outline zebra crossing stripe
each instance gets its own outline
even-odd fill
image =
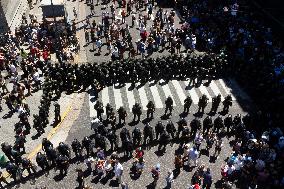
[[[218,88],[218,86],[213,82],[215,81],[211,81],[210,85],[209,86],[212,90],[213,91],[215,96],[219,95],[220,93],[221,97],[221,99],[223,102],[224,98],[221,92]]]
[[[185,99],[186,99],[186,96],[181,86],[180,85],[179,81],[175,80],[173,80],[172,83],[178,95],[178,97],[180,100],[181,104],[183,104]]]
[[[102,93],[102,102],[104,107],[106,107],[106,106],[109,102],[109,91],[108,93],[109,88],[107,87],[106,87],[102,90],[101,95]],[[106,112],[104,112],[103,115],[106,115]]]
[[[127,90],[131,87],[131,84],[130,83],[126,83],[126,87],[124,88],[126,88],[126,92],[129,106],[129,109],[132,110],[132,108],[135,103],[135,99],[134,94],[132,89],[131,91]]]
[[[163,108],[163,104],[160,97],[158,90],[156,85],[152,86],[151,87],[149,86],[150,89],[154,100],[155,107],[158,108]]]
[[[192,89],[188,90],[189,93],[191,97],[194,104],[198,104],[199,98],[197,93],[196,92],[194,86]],[[184,81],[185,86],[189,86],[188,85],[187,81]]]
[[[201,84],[199,88],[200,92],[201,90],[202,95],[205,94],[208,98],[210,103],[211,101],[212,103],[212,99],[206,88],[206,87]],[[212,82],[211,81],[211,83],[212,83]],[[215,92],[214,93],[215,95]]]
[[[168,84],[164,85],[161,86],[163,90],[166,97],[167,98],[170,96],[172,98],[173,102],[173,106],[176,106],[176,103],[172,94],[168,85]]]
[[[121,95],[120,89],[115,89],[114,85],[112,88],[114,93],[114,97],[115,101],[116,109],[119,109],[122,105],[123,107],[123,103]]]
[[[138,93],[140,97],[140,99],[142,106],[143,110],[147,110],[147,107],[146,107],[148,103],[147,95],[146,94],[145,89],[146,88],[142,87],[138,89]]]
[[[89,88],[90,93],[89,96],[89,105],[90,113],[90,117],[95,117],[96,115],[96,109],[95,111],[94,106],[95,102],[93,98],[95,98],[95,92],[90,86]]]
[[[218,80],[223,88],[227,94],[226,95],[232,94],[231,95],[232,99],[232,100],[236,100],[236,99],[232,93],[231,93],[231,89],[227,87],[223,80],[221,79]]]

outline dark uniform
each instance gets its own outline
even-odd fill
[[[36,157],[36,161],[38,166],[41,167],[42,170],[46,170],[49,166],[46,156],[40,152],[38,152]]]
[[[139,123],[140,119],[142,113],[141,106],[137,103],[136,102],[134,106],[133,104],[132,112],[134,116],[133,120],[135,123],[136,117],[137,115],[138,119],[139,120],[137,120]]]
[[[103,105],[100,101],[96,101],[96,105],[95,103],[94,108],[97,112],[97,118],[101,120],[102,120],[102,113],[104,112]]]
[[[201,98],[200,96],[200,98],[198,104],[199,107],[198,112],[201,112],[203,115],[206,106],[207,106],[209,98],[208,100],[208,98],[204,93]]]
[[[195,136],[197,132],[198,128],[199,130],[201,126],[200,120],[196,118],[195,118],[191,121],[190,125],[191,129],[190,134],[190,136]]]
[[[188,115],[190,107],[192,103],[192,100],[190,96],[186,96],[188,97],[184,100],[184,113],[187,113]]]
[[[92,141],[88,138],[90,137],[84,137],[83,141],[82,139],[82,144],[83,148],[85,148],[87,155],[88,158],[91,154],[92,152]]]
[[[124,124],[125,122],[125,121],[127,114],[126,110],[122,107],[121,107],[117,110],[119,117],[119,124],[121,124],[122,119]]]
[[[106,115],[108,120],[111,115],[113,111],[113,110],[112,106],[108,103],[107,102],[106,109]]]
[[[118,141],[116,140],[118,139],[116,134],[115,133],[112,129],[109,129],[108,132],[107,137],[110,143],[111,147],[110,149],[112,150],[112,151],[117,149],[118,145],[117,144]]]
[[[166,149],[167,144],[170,142],[170,135],[164,130],[161,134],[160,138],[159,143],[158,149],[159,151],[162,150],[162,147],[164,152]]]
[[[161,135],[165,129],[165,127],[161,121],[160,121],[156,124],[155,128],[156,138],[157,141],[160,134]]]
[[[166,100],[165,102],[166,106],[165,110],[165,114],[166,116],[169,109],[170,114],[169,112],[170,116],[172,114],[173,106],[173,99],[169,96]]]
[[[220,128],[221,130],[224,126],[223,120],[221,116],[218,116],[214,121],[214,125],[213,132],[216,132],[218,135]]]
[[[54,104],[55,110],[54,109],[55,117],[55,123],[57,123],[61,122],[60,107],[61,106],[57,103]]]
[[[82,146],[80,142],[76,139],[75,138],[72,142],[71,146],[73,151],[74,152],[77,159],[82,157]]]
[[[211,116],[207,116],[203,121],[203,134],[202,132],[203,136],[206,132],[206,136],[207,135],[209,131],[213,126],[213,121]]]
[[[224,120],[224,125],[227,130],[227,134],[229,134],[230,130],[231,127],[232,129],[233,123],[233,119],[231,114],[229,114]]]
[[[144,139],[143,145],[144,143],[144,145],[148,144],[147,141],[148,137],[149,139],[149,143],[152,143],[153,141],[154,136],[153,135],[153,127],[149,125],[151,124],[147,123],[146,123],[143,131]]]
[[[29,174],[30,175],[33,173],[31,172],[36,173],[36,170],[34,166],[30,160],[26,158],[23,158],[22,160],[22,164],[23,170],[21,171],[23,171],[27,170]]]
[[[69,159],[68,157],[63,155],[59,155],[56,160],[56,168],[60,170],[60,175],[67,175],[67,173],[69,165]]]
[[[223,104],[224,108],[223,106],[223,111],[224,113],[228,113],[229,111],[229,107],[232,106],[232,99],[231,95],[229,95],[224,99]]]
[[[179,118],[181,119],[177,122],[178,124],[178,131],[177,136],[179,139],[180,134],[183,130],[186,125],[187,127],[187,121],[183,118]]]
[[[155,106],[153,102],[151,101],[149,101],[146,107],[147,107],[147,118],[148,120],[150,115],[152,116],[149,118],[153,119],[153,114],[155,111]]]
[[[214,114],[217,112],[219,105],[221,101],[221,96],[219,93],[219,95],[213,98],[212,101],[212,107],[210,112]]]
[[[141,130],[137,127],[136,126],[132,133],[133,142],[134,146],[139,146],[141,143],[142,139],[142,135]]]
[[[176,129],[174,125],[171,120],[169,120],[166,126],[166,130],[171,136],[173,140],[175,137]]]

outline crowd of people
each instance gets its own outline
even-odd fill
[[[214,145],[213,159],[218,157],[222,150],[224,137],[233,137],[232,146],[232,153],[220,171],[222,177],[221,184],[223,188],[233,188],[233,183],[241,188],[272,187],[281,188],[284,184],[282,158],[283,160],[284,137],[280,127],[283,113],[280,99],[283,91],[283,47],[272,36],[271,30],[263,25],[246,9],[239,11],[239,4],[226,1],[176,1],[184,22],[181,28],[175,29],[175,11],[165,12],[161,9],[157,9],[154,14],[154,3],[150,1],[121,1],[118,6],[127,9],[121,12],[121,21],[117,22],[115,18],[116,13],[115,2],[105,2],[105,11],[102,15],[102,23],[97,24],[86,21],[85,36],[87,42],[93,42],[101,53],[103,36],[113,61],[109,62],[78,65],[67,63],[74,58],[66,50],[70,45],[77,46],[76,29],[75,22],[67,25],[62,32],[44,22],[40,25],[32,16],[29,25],[24,15],[22,26],[15,31],[15,35],[10,32],[6,34],[0,50],[1,78],[1,95],[10,111],[6,114],[7,118],[16,112],[19,112],[19,121],[15,126],[16,139],[13,145],[6,143],[0,145],[9,161],[6,166],[7,171],[16,182],[23,179],[22,172],[26,170],[30,176],[37,172],[35,165],[29,159],[21,157],[25,152],[26,137],[33,127],[40,136],[48,124],[51,102],[59,99],[62,93],[83,92],[91,86],[98,92],[107,86],[116,85],[122,86],[127,82],[131,82],[133,87],[150,82],[168,81],[174,78],[181,79],[189,79],[189,85],[198,86],[206,79],[209,84],[212,79],[225,77],[229,74],[235,74],[237,79],[247,88],[260,106],[260,110],[255,111],[247,115],[228,115],[224,118],[218,115],[214,120],[210,115],[201,120],[209,99],[203,94],[198,103],[199,108],[197,116],[189,122],[185,120],[191,106],[192,101],[189,96],[184,102],[184,111],[177,125],[171,119],[165,125],[160,121],[153,127],[150,122],[154,118],[155,107],[152,101],[147,106],[147,120],[142,131],[137,126],[131,133],[126,127],[126,111],[122,106],[117,112],[119,120],[116,120],[116,111],[108,104],[105,108],[107,118],[103,119],[102,115],[104,108],[98,100],[95,107],[98,113],[93,135],[87,136],[81,141],[74,139],[71,146],[62,142],[56,147],[45,138],[42,142],[42,152],[37,153],[36,160],[37,164],[44,172],[55,166],[60,171],[60,175],[66,175],[71,161],[71,149],[78,160],[84,157],[89,173],[94,169],[91,165],[95,164],[95,171],[101,179],[116,177],[125,189],[128,184],[123,182],[123,169],[118,152],[124,152],[124,157],[133,158],[132,177],[138,177],[144,173],[145,162],[143,156],[147,146],[158,145],[158,151],[165,151],[168,144],[176,142],[180,144],[173,162],[176,168],[168,172],[166,179],[167,188],[171,188],[173,179],[177,177],[184,166],[199,166],[191,179],[190,188],[210,188],[213,183],[211,169],[197,162],[204,150],[208,152]],[[32,127],[29,121],[30,111],[25,99],[37,90],[43,90],[38,114],[34,115]],[[137,42],[137,49],[135,50],[129,28],[135,25],[137,19],[141,37]],[[172,55],[154,59],[147,57],[156,51],[162,50],[168,45]],[[151,171],[154,187],[160,178],[161,167],[158,163]],[[207,52],[200,56],[179,54],[182,44],[189,53],[196,49]],[[210,114],[215,115],[221,103],[221,98],[217,95],[213,100]],[[142,112],[139,104],[135,104],[132,110],[134,117],[133,122],[139,122]],[[165,114],[169,119],[172,112],[172,100],[169,96],[166,102]],[[227,114],[232,103],[229,95],[223,102],[223,115]],[[84,188],[85,171],[78,169],[78,177],[79,187]],[[55,124],[61,121],[59,104],[55,104]],[[55,53],[59,63],[53,65],[50,59],[50,53]],[[132,19],[132,26],[122,26],[129,15]],[[135,12],[145,7],[147,15],[140,14],[138,18]],[[151,17],[155,17],[148,33],[146,27]],[[13,82],[13,89],[9,92],[6,81]],[[142,59],[132,59],[138,53],[142,54]],[[129,51],[129,58],[125,60],[124,51]],[[8,183],[1,173],[0,182]],[[118,134],[116,130],[120,127],[124,127]],[[94,2],[88,2],[92,10]],[[24,72],[20,75],[19,68]],[[110,14],[106,11],[110,8]]]

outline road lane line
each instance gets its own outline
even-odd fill
[[[170,96],[172,98],[173,102],[173,106],[176,106],[176,104],[172,94],[168,85],[168,84],[164,85],[161,86],[164,92],[166,99]]]
[[[148,103],[148,99],[146,94],[144,86],[142,87],[138,89],[137,89],[140,99],[143,109],[143,110],[147,110],[147,107],[146,107]]]
[[[127,101],[129,105],[129,109],[132,110],[132,108],[135,103],[135,99],[134,95],[133,90],[128,91],[130,90],[127,89],[131,88],[131,84],[130,83],[126,83],[126,89],[125,87],[127,96]]]

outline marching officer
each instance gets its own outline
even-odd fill
[[[217,111],[220,103],[221,101],[221,94],[219,94],[215,97],[213,97],[212,102],[212,107],[210,113],[215,114],[216,114]]]
[[[42,141],[42,150],[46,152],[47,149],[51,147],[52,148],[53,148],[53,144],[46,138],[43,138]]]
[[[171,136],[173,140],[175,137],[176,129],[174,125],[170,119],[167,123],[166,128],[166,130]]]
[[[55,111],[54,109],[55,117],[55,123],[57,123],[61,122],[60,107],[60,105],[56,102],[55,104],[54,102]]]
[[[61,154],[57,157],[56,162],[56,168],[60,170],[60,175],[67,175],[67,173],[69,165],[69,161],[68,157]]]
[[[231,127],[232,129],[233,123],[233,119],[231,114],[229,114],[224,120],[224,125],[227,130],[227,134],[229,134],[230,130]]]
[[[190,125],[191,129],[190,134],[190,136],[195,136],[197,132],[198,128],[199,130],[201,126],[200,120],[195,117],[191,122]]]
[[[229,107],[232,106],[232,99],[231,95],[229,95],[226,97],[225,98],[223,102],[223,107],[224,105],[223,110],[224,113],[228,113],[229,111]]]
[[[165,127],[161,121],[160,121],[156,124],[155,128],[156,138],[157,141],[160,134],[161,135],[165,129]]]
[[[137,122],[141,121],[140,120],[140,117],[142,113],[141,106],[137,103],[136,103],[133,105],[132,112],[134,116],[133,121],[134,123],[136,119],[136,115],[138,118]]]
[[[36,162],[39,167],[41,167],[42,170],[44,170],[48,169],[49,166],[48,161],[46,156],[40,152],[38,152],[36,156]]]
[[[133,143],[134,146],[139,146],[141,143],[142,139],[142,135],[141,130],[137,127],[135,127],[132,133]]]
[[[125,124],[125,120],[127,116],[127,113],[125,109],[123,109],[125,108],[121,106],[117,111],[119,116],[119,124],[121,124],[122,119],[124,124]]]
[[[159,144],[158,148],[158,152],[159,151],[163,149],[164,152],[166,149],[167,144],[170,142],[170,135],[164,130],[163,130],[160,136]]]
[[[70,147],[66,144],[62,142],[60,142],[58,147],[57,148],[58,152],[63,155],[69,158],[71,157],[71,154]]]
[[[203,134],[202,132],[203,136],[206,132],[206,136],[209,132],[209,131],[213,126],[213,121],[211,116],[207,116],[203,121]]]
[[[185,126],[187,126],[187,122],[182,116],[178,122],[177,121],[178,127],[178,131],[177,136],[179,139],[180,134],[184,129]]]
[[[149,118],[153,119],[153,114],[155,111],[155,106],[153,102],[151,101],[149,101],[146,107],[147,107],[147,118],[148,120],[150,115],[152,116]]]
[[[111,105],[109,104],[111,103],[107,103],[106,108],[106,115],[108,120],[111,115],[113,111],[113,109]]]
[[[109,119],[110,124],[112,129],[115,130],[116,128],[115,127],[116,123],[116,119],[115,112],[112,112]]]
[[[23,171],[27,170],[30,176],[32,174],[32,170],[35,175],[36,171],[36,168],[35,170],[34,166],[30,160],[26,158],[23,158],[22,160],[22,164],[23,170],[21,171]]]
[[[198,107],[199,105],[198,113],[202,112],[201,113],[203,114],[206,106],[207,106],[209,98],[208,100],[208,97],[204,94],[199,98]]]
[[[82,157],[82,146],[80,142],[75,138],[72,142],[71,146],[74,153],[75,153],[75,157],[78,159]]]
[[[96,105],[95,103],[94,108],[97,112],[97,118],[101,120],[102,122],[102,113],[104,112],[103,105],[100,101],[96,101]]]
[[[110,150],[111,148],[112,151],[117,149],[118,145],[117,144],[117,140],[118,140],[117,136],[114,131],[115,130],[109,129],[107,134],[107,138],[109,141],[111,146]]]
[[[184,100],[184,113],[187,113],[188,115],[190,107],[192,103],[192,100],[190,96],[186,96],[188,97]]]
[[[87,155],[87,157],[91,157],[90,156],[92,152],[92,148],[93,148],[92,142],[89,137],[84,137],[82,141],[82,147],[85,148]]]
[[[165,115],[167,115],[168,109],[170,113],[168,114],[171,115],[172,114],[173,106],[173,100],[169,95],[165,102],[166,106],[165,111]]]
[[[214,121],[214,125],[213,132],[216,132],[218,134],[220,129],[222,129],[224,127],[224,123],[222,117],[219,115]]]
[[[143,145],[144,143],[144,145],[148,144],[147,141],[148,137],[149,139],[149,143],[152,143],[153,141],[154,136],[153,135],[153,127],[148,123],[146,123],[143,131],[144,139]]]

